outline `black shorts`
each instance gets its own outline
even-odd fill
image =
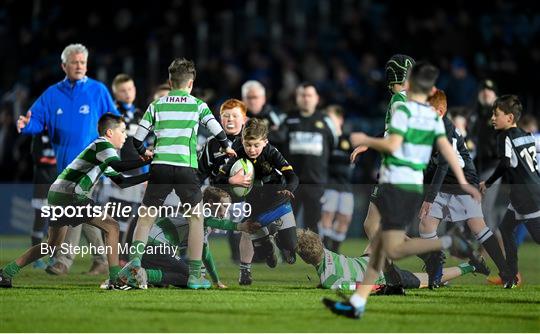
[[[385,270],[384,274],[385,280],[387,285],[397,286],[401,286],[405,289],[413,289],[420,288],[421,283],[419,278],[415,276],[412,272],[398,268],[394,263]]]
[[[93,219],[92,212],[93,212],[92,207],[95,206],[95,202],[93,200],[89,199],[74,198],[73,203],[69,204],[61,205],[64,209],[65,214],[59,217],[55,220],[49,219],[49,227],[55,227],[70,226],[74,227],[84,223],[88,223]],[[54,211],[54,206],[50,208]],[[71,207],[68,210],[67,207]],[[80,216],[77,214],[80,213]]]
[[[169,254],[161,254],[144,254],[142,258],[141,265],[143,268],[148,269],[161,270],[162,274],[162,286],[171,285],[182,287],[186,286],[189,275],[189,269],[186,263],[180,259],[172,256]]]
[[[33,198],[38,199],[46,199],[50,186],[55,180],[57,176],[57,169],[55,165],[53,166],[35,166],[34,170],[33,181],[34,186],[33,191]]]
[[[381,227],[383,231],[390,230],[406,230],[409,224],[415,220],[423,199],[422,193],[418,192],[404,190],[391,184],[381,184],[379,187],[378,199],[379,203],[378,208],[381,214]]]
[[[202,200],[202,194],[196,168],[175,166],[162,164],[152,164],[150,168],[150,176],[148,184],[142,203],[146,206],[161,206],[171,191],[175,190],[176,194],[180,199],[182,203],[188,203],[194,206]]]

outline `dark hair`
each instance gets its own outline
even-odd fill
[[[184,58],[177,58],[172,61],[168,69],[169,77],[173,88],[182,88],[187,84],[189,80],[195,80],[196,75],[195,64],[191,61]]]
[[[219,203],[224,198],[230,198],[230,196],[227,192],[222,189],[216,187],[210,186],[203,191],[203,202],[206,203]]]
[[[512,113],[514,117],[514,122],[517,123],[521,116],[523,109],[522,105],[517,95],[513,95],[507,94],[509,95],[503,95],[496,99],[493,106],[493,111],[495,112],[497,108],[507,115]]]
[[[244,140],[263,139],[267,139],[268,133],[268,127],[264,120],[262,120],[255,118],[250,118],[247,122],[242,132],[242,139]]]
[[[298,85],[297,89],[300,88],[304,88],[304,89],[309,87],[313,87],[318,94],[318,89],[316,84],[313,82],[308,81],[304,81]]]
[[[418,62],[411,69],[409,78],[410,88],[411,92],[415,93],[424,94],[429,94],[434,86],[439,74],[439,70],[431,64],[426,62]]]
[[[113,113],[107,113],[103,115],[99,118],[98,125],[98,132],[100,136],[104,136],[107,130],[109,129],[113,129],[119,126],[120,126],[120,124],[125,122],[122,116],[111,114]]]

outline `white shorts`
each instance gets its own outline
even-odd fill
[[[455,222],[465,221],[471,218],[483,218],[481,203],[476,202],[470,195],[458,195],[439,192],[436,197],[430,209],[429,216],[439,219],[443,219],[448,221]]]
[[[344,215],[348,216],[352,216],[354,208],[354,195],[350,192],[340,192],[336,190],[332,189],[326,189],[323,196],[322,200],[322,212],[335,212]]]

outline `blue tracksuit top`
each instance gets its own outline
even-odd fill
[[[56,155],[58,173],[62,172],[90,143],[98,137],[97,126],[99,118],[104,114],[108,112],[119,114],[105,85],[98,81],[85,77],[72,85],[67,78],[49,87],[34,103],[30,108],[31,114],[30,122],[21,130],[22,134],[29,135],[39,134],[47,127],[50,139]]]

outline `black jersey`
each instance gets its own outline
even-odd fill
[[[132,160],[136,160],[140,159],[140,155],[135,148],[133,142],[133,137],[135,134],[138,124],[141,119],[143,115],[142,111],[134,106],[133,105],[129,106],[116,100],[115,104],[117,108],[123,117],[126,127],[126,131],[127,137],[125,142],[123,146],[120,151],[120,158],[127,161]],[[139,174],[139,169],[131,171],[129,171],[124,174],[132,175]]]
[[[211,185],[216,185],[215,179],[218,174],[220,169],[230,158],[221,149],[221,145],[219,140],[213,136],[210,136],[207,141],[201,152],[199,153],[198,164],[198,174],[201,182],[204,182],[208,178]],[[233,142],[241,135],[227,135],[228,141]]]
[[[502,131],[497,138],[497,151],[500,161],[494,173],[486,182],[488,186],[502,176],[510,187],[510,202],[516,211],[521,214],[529,214],[540,210],[540,174],[536,154],[535,137],[519,128],[515,127]]]
[[[350,162],[350,156],[353,151],[353,148],[350,139],[350,134],[342,134],[338,139],[337,146],[332,151],[329,163],[330,166],[329,171],[327,188],[342,191],[352,192],[351,180],[353,167]]]
[[[437,149],[434,149],[425,174],[424,183],[432,185],[426,190],[426,201],[433,202],[438,192],[443,192],[453,194],[468,194],[462,190],[454,173],[449,167],[448,163],[445,158],[441,155]],[[475,166],[465,142],[465,139],[461,133],[446,116],[443,119],[447,137],[457,155],[458,161],[462,169],[468,183],[477,186],[479,183],[479,178]]]
[[[52,167],[56,168],[56,161],[55,154],[48,135],[47,131],[44,132],[32,138],[31,151],[33,160],[36,167],[45,167],[47,168]]]
[[[287,190],[294,192],[298,186],[298,178],[293,170],[293,168],[276,148],[270,144],[266,145],[257,159],[250,159],[245,152],[240,137],[233,142],[232,148],[237,152],[237,157],[229,159],[220,169],[216,182],[223,184],[228,184],[228,180],[231,168],[237,160],[244,158],[249,160],[253,163],[254,169],[254,184],[252,189],[244,201],[252,205],[252,216],[256,216],[261,213],[265,212],[289,201],[288,197],[276,193],[281,190]]]
[[[294,167],[301,183],[306,184],[326,184],[328,179],[328,166],[330,155],[334,147],[337,142],[337,138],[332,121],[320,111],[318,109],[314,114],[308,117],[304,117],[297,111],[292,112],[285,120],[281,130],[285,137],[285,141],[284,148],[285,156]]]

